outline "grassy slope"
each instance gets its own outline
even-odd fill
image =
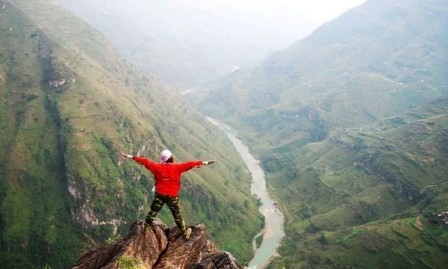
[[[282,265],[292,265],[308,267],[335,268],[351,266],[358,268],[396,268],[397,263],[415,268],[443,268],[447,261],[444,255],[448,238],[448,227],[432,224],[433,213],[446,210],[448,182],[446,181],[448,152],[448,116],[447,111],[448,99],[444,98],[430,103],[425,106],[376,125],[342,131],[333,134],[325,141],[313,144],[265,162],[274,173],[268,173],[269,181],[274,195],[280,200],[287,219],[287,237],[280,252],[282,256],[270,266],[277,269]]]
[[[1,157],[1,224],[2,265],[11,268],[29,268],[46,263],[49,250],[53,253],[53,265],[60,267],[66,261],[75,259],[79,250],[82,246],[82,238],[76,227],[72,222],[66,192],[63,155],[59,139],[59,120],[53,116],[53,108],[46,91],[41,85],[42,72],[40,68],[40,60],[37,53],[33,53],[39,45],[39,38],[31,22],[23,19],[23,15],[16,8],[9,8],[0,14],[2,36],[1,66],[3,80],[0,86],[1,92],[2,127],[0,133],[0,146],[4,153]],[[61,232],[72,225],[71,232]]]
[[[55,6],[46,2],[16,1],[0,14],[2,32],[0,62],[1,87],[0,104],[1,117],[0,146],[5,154],[1,156],[0,227],[2,235],[2,263],[15,268],[27,268],[48,264],[57,268],[72,262],[85,244],[82,233],[101,241],[112,235],[117,227],[119,233],[125,232],[131,222],[144,216],[148,210],[149,190],[153,182],[148,172],[137,165],[119,160],[119,152],[124,151],[157,159],[159,151],[165,147],[171,148],[178,160],[215,158],[219,161],[214,166],[192,172],[184,177],[184,190],[181,196],[184,214],[188,223],[205,222],[213,239],[225,250],[229,250],[243,262],[251,257],[251,239],[261,225],[255,200],[249,196],[250,178],[228,140],[191,107],[154,78],[141,72],[121,59],[107,42],[99,34]],[[48,85],[48,81],[65,79],[67,83],[57,88]],[[172,226],[171,217],[165,210],[160,216]]]

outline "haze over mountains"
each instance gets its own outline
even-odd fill
[[[237,72],[203,88],[203,100],[197,103],[206,113],[225,119],[254,131],[258,137],[266,136],[263,142],[269,141],[270,145],[280,146],[295,141],[319,141],[326,137],[332,128],[346,128],[369,123],[400,113],[447,92],[446,60],[447,52],[446,40],[447,32],[446,10],[443,1],[433,1],[426,3],[411,0],[388,3],[387,1],[371,0],[365,4],[348,12],[334,21],[319,28],[310,36],[287,49],[276,53],[254,70]],[[269,134],[282,134],[281,142],[271,139]]]
[[[111,40],[123,55],[138,66],[160,77],[164,82],[178,87],[184,90],[225,74],[237,68],[250,66],[262,60],[270,52],[287,47],[293,42],[309,34],[318,24],[310,19],[287,10],[287,7],[259,6],[259,2],[247,1],[175,1],[171,0],[159,1],[142,1],[138,0],[124,1],[110,1],[102,0],[78,1],[56,0],[60,4],[100,30]]]

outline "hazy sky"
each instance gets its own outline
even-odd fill
[[[262,6],[267,8],[271,7],[276,8],[280,7],[284,8],[285,7],[291,10],[291,12],[302,14],[319,23],[323,23],[332,19],[340,15],[345,11],[351,8],[359,5],[367,1],[365,0],[239,0],[240,4],[247,5]]]
[[[347,10],[363,4],[367,0],[125,0],[55,0],[105,33],[126,57],[136,62],[148,58],[152,60],[141,64],[145,70],[152,72],[173,84],[185,86],[194,79],[201,81],[217,74],[224,74],[233,70],[235,66],[246,68],[258,63],[273,52],[287,48],[296,42],[303,39],[319,26],[338,17]],[[194,67],[180,63],[195,63]]]

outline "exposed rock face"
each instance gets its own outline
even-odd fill
[[[183,236],[177,227],[169,228],[162,222],[155,221],[151,228],[145,229],[143,221],[137,221],[132,226],[127,236],[116,243],[84,254],[76,264],[70,269],[124,269],[128,268],[161,269],[175,268],[180,269],[241,269],[243,268],[230,253],[219,251],[213,242],[208,239],[205,231],[205,227],[202,223],[192,227],[192,232],[189,241],[185,240]]]

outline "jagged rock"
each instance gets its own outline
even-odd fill
[[[216,252],[218,253],[209,254],[204,256],[200,264],[194,266],[190,268],[194,269],[216,269],[214,268],[226,269],[241,268],[241,267],[234,257],[229,253],[227,252]]]
[[[206,234],[204,224],[199,224],[193,227],[190,239],[187,242],[177,227],[169,228],[162,222],[155,221],[151,228],[145,229],[143,221],[137,221],[131,227],[127,236],[114,244],[91,251],[83,255],[79,260],[71,269],[116,269],[133,268],[156,269],[242,269],[242,267],[234,257],[230,253],[219,251],[214,243],[209,240]]]

